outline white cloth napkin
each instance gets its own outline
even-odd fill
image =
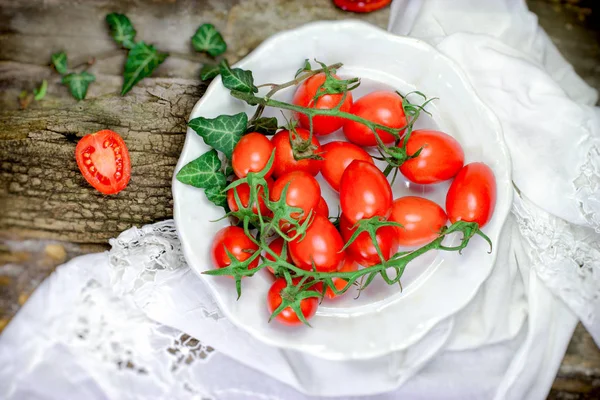
[[[231,324],[222,315],[203,282],[186,265],[171,221],[126,231],[112,242],[112,252],[81,257],[61,267],[38,289],[0,337],[0,397],[10,399],[104,399],[263,398],[288,399],[305,398],[301,392],[332,396],[368,392],[370,386],[378,391],[396,390],[373,398],[448,399],[542,399],[547,394],[577,320],[581,319],[599,343],[600,281],[600,197],[599,112],[591,106],[597,97],[562,58],[520,0],[466,1],[397,1],[393,2],[389,31],[425,39],[463,67],[480,96],[500,118],[513,161],[513,177],[520,191],[502,235],[496,267],[474,300],[462,311],[441,323],[411,349],[380,359],[353,363],[332,362],[266,346]],[[191,340],[183,331],[201,341]]]

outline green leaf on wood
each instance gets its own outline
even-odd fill
[[[39,88],[33,88],[34,98],[37,102],[38,101],[42,100],[45,96],[47,91],[48,82],[44,79],[41,84]]]
[[[224,188],[226,184],[226,176],[220,171],[221,167],[221,162],[219,159],[217,151],[212,149],[184,166],[177,174],[176,177],[180,182],[199,188],[209,189],[212,188]]]
[[[214,25],[206,23],[200,26],[192,37],[192,44],[195,50],[201,52],[205,52],[214,57],[226,52],[227,46],[222,36],[215,27]]]
[[[168,53],[161,53],[156,50],[154,46],[145,44],[144,42],[138,42],[128,53],[127,59],[125,64],[124,79],[121,95],[124,95],[131,90],[134,85],[144,78],[152,74],[153,71],[168,57]]]
[[[218,66],[220,65],[207,63],[208,64],[204,64],[200,71],[200,78],[204,81],[212,79],[217,76],[220,72],[220,67]]]
[[[83,100],[86,96],[89,84],[95,81],[95,76],[85,71],[79,73],[72,73],[65,75],[62,79],[62,83],[68,86],[73,97],[78,100]]]
[[[257,119],[248,126],[247,132],[258,132],[265,135],[273,135],[277,132],[278,126],[278,120],[274,117],[262,117]]]
[[[126,15],[117,13],[111,13],[106,16],[106,20],[109,26],[111,31],[111,35],[116,42],[123,47],[127,49],[132,49],[135,45],[135,41],[136,31],[133,27],[132,23]]]
[[[67,56],[65,52],[60,52],[56,53],[54,53],[51,57],[52,63],[54,67],[59,74],[64,75],[67,73]]]
[[[224,153],[228,159],[230,159],[234,148],[241,137],[247,130],[248,116],[243,112],[235,115],[222,115],[216,118],[212,119],[201,117],[196,118],[189,121],[188,126],[192,128],[197,134],[203,138],[206,144]]]
[[[219,65],[223,83],[225,87],[231,90],[235,90],[247,93],[254,93],[258,92],[258,88],[254,84],[253,76],[251,71],[245,70],[238,68],[231,68],[226,60],[223,60]]]
[[[212,202],[218,206],[225,207],[226,203],[226,192],[224,192],[225,186],[221,187],[213,187],[205,189],[205,194],[208,200]]]

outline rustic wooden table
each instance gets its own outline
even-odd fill
[[[75,255],[107,249],[107,240],[125,229],[172,217],[171,176],[184,141],[187,116],[207,86],[198,79],[199,59],[191,50],[189,38],[202,22],[212,22],[222,31],[229,46],[227,57],[233,62],[244,56],[271,34],[312,21],[326,19],[359,18],[383,27],[387,24],[389,9],[362,16],[345,13],[333,7],[330,0],[155,0],[151,2],[108,0],[93,1],[41,0],[0,0],[0,331],[35,288],[58,265]],[[528,4],[550,36],[577,71],[590,84],[600,90],[600,7],[593,8],[593,0],[529,0]],[[133,171],[129,188],[116,196],[105,197],[89,187],[79,172],[73,156],[76,143],[82,135],[105,128],[113,129],[123,136],[131,152]],[[144,80],[125,97],[119,96],[124,53],[117,50],[106,29],[104,16],[111,11],[124,12],[130,17],[141,38],[172,54],[151,78]],[[600,352],[584,329],[578,326],[549,397],[556,399],[600,399]],[[73,65],[95,57],[96,61],[89,70],[97,75],[97,82],[91,85],[87,100],[80,102],[74,100],[60,83],[60,77],[48,67],[50,55],[59,50],[67,51]],[[22,90],[31,90],[44,79],[49,81],[48,94],[42,101],[34,102],[25,110],[19,110],[18,97]]]

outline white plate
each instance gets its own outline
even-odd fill
[[[339,76],[361,76],[362,84],[354,93],[355,99],[374,89],[389,88],[405,93],[416,89],[438,99],[427,108],[434,115],[419,122],[419,127],[436,127],[456,137],[465,150],[466,162],[483,161],[492,168],[496,176],[498,192],[496,211],[484,231],[495,243],[509,211],[512,197],[509,156],[503,140],[500,126],[495,116],[478,98],[462,72],[453,62],[426,43],[415,39],[396,36],[365,23],[354,21],[314,23],[273,36],[235,66],[253,71],[256,84],[289,81],[306,58],[317,59],[326,63],[344,62]],[[223,311],[231,321],[267,344],[303,351],[318,357],[336,360],[371,358],[407,348],[421,338],[437,323],[461,309],[471,300],[492,269],[497,253],[488,254],[487,244],[476,236],[461,256],[456,253],[432,252],[412,262],[404,272],[403,291],[376,281],[355,301],[351,295],[337,301],[321,305],[317,314],[311,321],[313,328],[302,327],[288,328],[275,323],[267,324],[266,294],[272,280],[266,272],[244,280],[242,298],[237,302],[232,279],[223,277],[203,277],[212,290]],[[221,218],[223,211],[208,202],[201,190],[183,184],[173,179],[174,217],[187,261],[197,274],[211,268],[209,251],[212,236],[228,222],[209,222]],[[190,119],[201,116],[210,118],[244,111],[251,115],[254,109],[233,98],[222,85],[220,78],[216,78],[193,109]],[[411,185],[400,179],[394,185],[394,196],[416,194],[432,199],[443,206],[448,183],[427,187]],[[176,171],[209,149],[193,130],[188,128],[186,140]],[[294,92],[292,88],[278,94],[277,99],[290,100]],[[322,187],[327,200],[334,200],[336,196],[324,183]],[[343,136],[338,133],[322,139],[323,143]],[[269,110],[266,114],[283,119],[278,110]],[[329,204],[333,214],[337,209],[337,201]]]

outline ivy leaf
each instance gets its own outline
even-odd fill
[[[222,76],[223,85],[230,90],[235,90],[248,93],[254,93],[258,92],[258,88],[254,84],[252,72],[238,68],[231,68],[226,60],[224,60],[219,64],[220,68],[220,72]]]
[[[138,42],[128,53],[127,59],[125,64],[124,79],[121,95],[124,95],[131,90],[134,85],[144,78],[152,74],[153,71],[168,57],[168,53],[161,53],[156,50],[154,46],[145,44],[144,42]]]
[[[42,100],[45,96],[47,91],[48,82],[44,79],[41,84],[39,88],[33,88],[34,98],[37,102],[38,101]]]
[[[299,68],[296,73],[294,77],[296,78],[303,72],[312,70],[311,63],[310,65],[309,59],[305,59],[303,67]]]
[[[265,135],[273,135],[277,132],[278,126],[278,120],[274,117],[262,117],[257,119],[248,127],[247,132],[257,132],[261,133]]]
[[[191,120],[188,124],[197,134],[203,138],[206,144],[224,153],[229,160],[232,155],[233,149],[241,137],[246,131],[248,119],[247,115],[243,112],[233,115],[222,115],[213,119],[208,119],[203,117],[199,117]]]
[[[111,13],[106,16],[106,21],[108,24],[111,31],[111,35],[118,44],[127,49],[131,49],[136,45],[134,40],[137,33],[128,17],[126,15],[117,13]]]
[[[79,73],[72,73],[65,75],[62,79],[62,83],[68,86],[73,97],[78,100],[83,100],[86,96],[89,84],[96,80],[95,76],[85,71]]]
[[[226,52],[227,46],[222,36],[215,27],[214,25],[206,23],[200,26],[192,37],[192,44],[195,50],[201,52],[205,52],[214,57]]]
[[[217,206],[226,207],[226,192],[224,192],[225,186],[219,187],[214,186],[205,190],[205,194],[208,200],[212,202]]]
[[[51,57],[52,63],[54,67],[59,74],[64,75],[67,73],[67,56],[65,52],[60,52],[56,53],[54,53]]]
[[[204,81],[212,79],[218,75],[219,75],[220,71],[220,69],[219,65],[207,63],[208,64],[204,64],[200,71],[200,78]]]
[[[221,167],[221,162],[219,159],[217,151],[212,149],[184,166],[177,174],[176,177],[180,182],[199,188],[209,189],[212,188],[224,188],[226,184],[226,176],[220,171]]]

